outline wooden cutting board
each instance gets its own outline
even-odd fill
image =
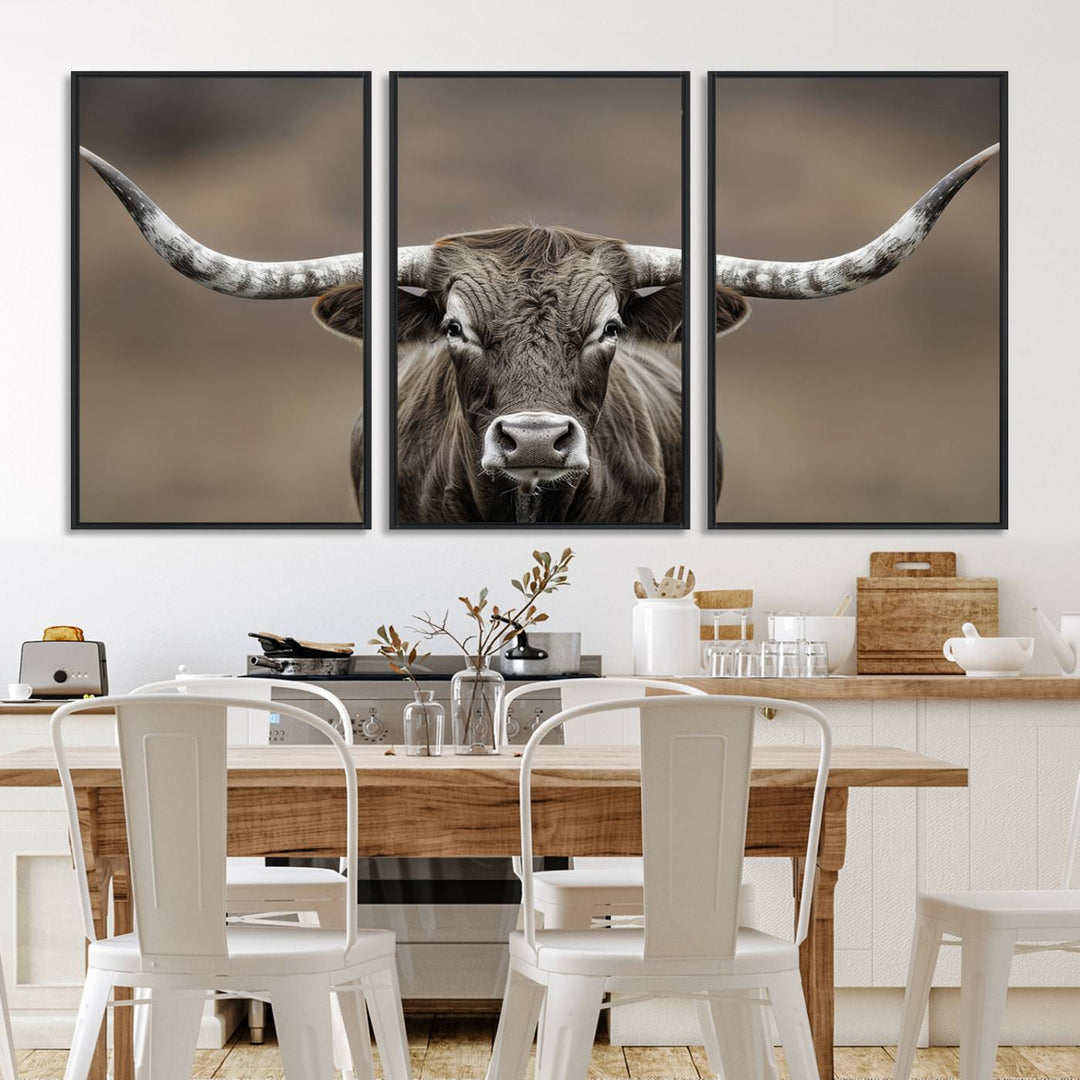
[[[963,674],[961,667],[944,659],[941,648],[948,637],[961,636],[961,625],[970,620],[984,637],[998,634],[998,579],[990,577],[961,578],[956,576],[956,555],[952,552],[875,552],[870,555],[870,576],[857,579],[857,649],[859,674]]]

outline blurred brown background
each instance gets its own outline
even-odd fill
[[[754,301],[750,323],[717,342],[715,407],[725,455],[724,486],[718,509],[719,522],[996,522],[999,517],[999,162],[990,162],[961,190],[918,251],[888,277],[842,297],[804,301]],[[999,81],[985,78],[719,78],[716,85],[717,250],[730,255],[800,261],[841,254],[878,236],[933,184],[961,162],[999,139]]]
[[[364,400],[361,349],[321,329],[310,316],[311,300],[255,301],[220,295],[192,283],[162,261],[148,246],[122,206],[88,165],[79,164],[81,518],[87,522],[164,522],[354,523],[359,520],[349,477],[349,433]],[[212,249],[251,259],[284,260],[358,251],[364,247],[363,80],[359,77],[92,77],[79,80],[80,141],[128,175],[179,225]]]
[[[445,234],[526,223],[567,226],[636,243],[681,247],[681,82],[676,78],[401,77],[398,82],[398,242],[403,245],[429,243]]]

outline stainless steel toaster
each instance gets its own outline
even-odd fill
[[[107,663],[104,643],[92,641],[27,641],[22,644],[19,681],[32,687],[32,696],[39,698],[80,698],[86,695],[104,695],[108,693]]]

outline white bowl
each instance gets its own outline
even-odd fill
[[[1016,676],[1032,661],[1034,649],[1034,637],[1001,637],[975,638],[957,637],[948,639],[944,644],[943,651],[945,658],[958,664],[969,677],[1003,677]]]
[[[836,673],[848,660],[854,649],[856,638],[856,616],[775,616],[774,621],[774,631],[777,641],[799,641],[801,623],[805,622],[805,636],[807,640],[827,642],[828,652],[828,669],[830,674]]]

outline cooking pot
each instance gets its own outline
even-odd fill
[[[343,676],[349,674],[352,656],[321,657],[257,656],[251,658],[251,665],[264,668],[279,674],[289,676]]]
[[[512,648],[504,649],[498,658],[498,668],[504,676],[527,678],[543,676],[575,675],[580,673],[581,637],[580,632],[552,633],[523,632],[518,635],[517,642]]]

